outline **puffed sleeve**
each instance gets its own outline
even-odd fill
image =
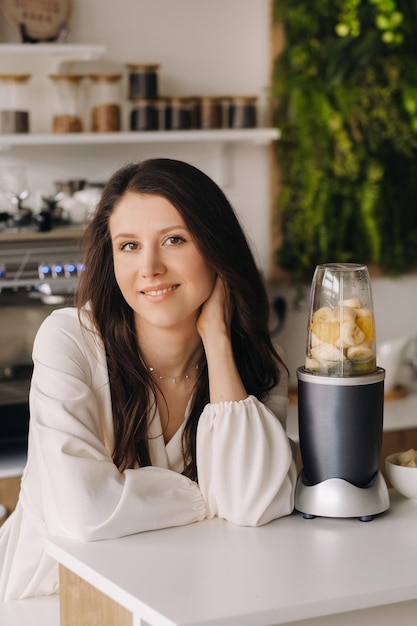
[[[270,397],[269,408],[252,396],[238,402],[224,402],[207,405],[200,418],[197,435],[197,462],[199,485],[206,501],[210,516],[220,516],[238,525],[249,526],[262,525],[274,519],[291,513],[293,509],[296,472],[291,445],[285,431],[285,420],[287,399],[278,394]]]
[[[43,511],[48,530],[52,534],[61,534],[84,540],[108,539],[143,531],[185,524],[204,519],[206,515],[206,508],[198,485],[181,474],[162,467],[149,467],[119,471],[113,462],[106,441],[110,437],[111,407],[105,363],[100,362],[101,354],[91,333],[86,333],[80,326],[76,315],[57,311],[44,322],[37,334],[33,349],[34,371],[30,395],[31,414],[29,455],[31,466],[35,463],[42,492]]]

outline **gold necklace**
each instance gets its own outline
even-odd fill
[[[194,371],[198,372],[199,366],[197,362],[184,374],[173,376],[167,375],[160,372],[153,367],[149,367],[150,374],[157,376],[159,380],[171,379],[172,383],[176,384],[178,380],[182,379],[186,382],[190,377],[190,376]]]

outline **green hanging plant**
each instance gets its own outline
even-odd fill
[[[397,274],[417,265],[417,2],[401,0],[275,0],[274,5],[274,20],[285,25],[285,49],[276,60],[272,82],[275,122],[281,130],[282,138],[277,144],[277,155],[282,181],[277,213],[283,235],[283,243],[277,254],[278,265],[288,271],[296,281],[310,280],[316,264],[331,261],[360,262],[379,265],[387,272]]]

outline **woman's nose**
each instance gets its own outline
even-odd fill
[[[160,254],[156,250],[150,249],[144,249],[140,255],[141,261],[141,265],[140,270],[142,277],[146,277],[158,275],[164,273],[165,267],[162,261]]]

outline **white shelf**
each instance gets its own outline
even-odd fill
[[[104,54],[106,50],[106,46],[101,44],[76,44],[56,43],[32,44],[28,43],[10,44],[0,44],[0,55],[10,55],[17,56],[21,55],[32,56],[59,57],[65,57],[74,60],[91,60],[101,58]]]
[[[16,147],[41,146],[57,146],[113,144],[190,143],[249,143],[261,145],[266,145],[280,138],[280,130],[275,128],[256,128],[250,129],[191,130],[179,131],[146,131],[103,133],[71,133],[19,134],[0,135],[0,150]]]

